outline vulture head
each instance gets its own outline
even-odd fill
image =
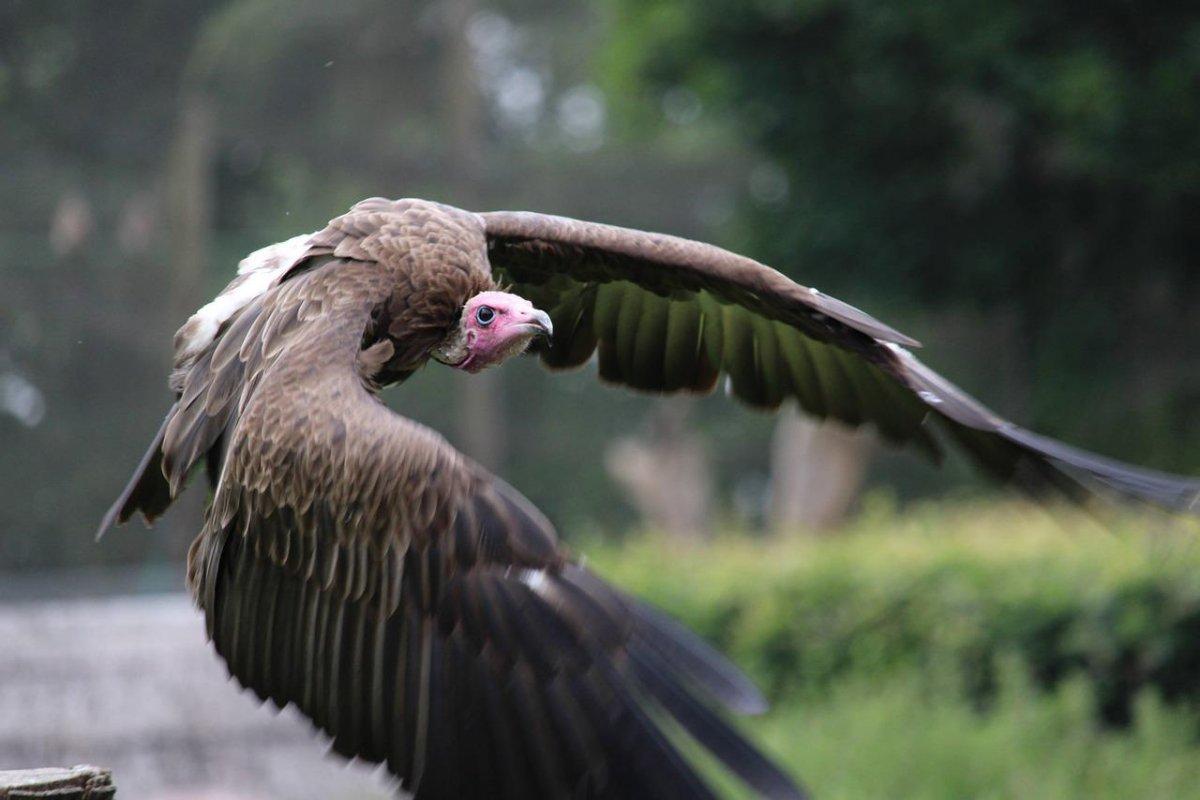
[[[553,327],[549,315],[524,298],[507,292],[485,291],[474,296],[465,304],[459,321],[448,337],[433,352],[434,359],[470,373],[475,373],[524,352],[537,336],[552,337]]]

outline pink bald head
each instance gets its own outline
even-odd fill
[[[457,336],[459,347],[465,348],[465,357],[445,362],[473,374],[523,352],[538,335],[551,336],[553,328],[549,316],[518,295],[490,290],[474,296],[464,306]]]

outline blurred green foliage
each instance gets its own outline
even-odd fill
[[[1200,723],[1194,710],[1164,704],[1153,690],[1141,691],[1135,702],[1129,727],[1118,732],[1095,724],[1096,692],[1085,676],[1076,675],[1046,692],[1027,681],[1022,664],[1009,658],[1000,662],[995,700],[986,713],[943,675],[932,675],[910,666],[876,677],[851,676],[833,683],[827,692],[803,702],[793,700],[750,726],[760,741],[822,800],[872,800],[882,797],[911,800],[961,800],[965,798],[1072,800],[1200,797],[1200,750],[1195,735]]]
[[[634,136],[659,130],[663,116],[681,122],[714,118],[758,155],[731,237],[751,253],[802,280],[877,310],[960,308],[974,315],[976,331],[969,353],[930,356],[1031,424],[1097,448],[1183,470],[1195,466],[1200,430],[1194,423],[1200,385],[1194,354],[1200,335],[1200,272],[1195,262],[1200,242],[1200,17],[1187,5],[1147,7],[1122,1],[981,3],[953,0],[904,4],[871,0],[717,0],[609,0],[616,33],[605,48],[605,75]],[[943,343],[958,332],[927,316],[912,323],[917,338]]]
[[[623,546],[599,545],[584,549],[590,564],[619,585],[671,612],[736,659],[776,702],[811,701],[851,675],[879,681],[904,670],[955,675],[966,698],[979,709],[996,702],[996,664],[1007,657],[1019,660],[1035,686],[1052,690],[1075,675],[1086,678],[1101,722],[1124,725],[1134,718],[1138,695],[1149,688],[1166,701],[1200,704],[1200,551],[1195,524],[1131,515],[1097,521],[1077,512],[1051,513],[1025,505],[964,503],[919,506],[902,514],[876,498],[844,534],[832,538],[790,537],[770,542],[735,535],[702,548],[645,536]]]

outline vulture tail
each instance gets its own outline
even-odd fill
[[[151,523],[164,512],[173,500],[168,482],[162,470],[162,446],[166,430],[175,410],[171,407],[149,447],[139,462],[126,486],[102,519],[96,534],[97,541],[115,524],[123,524],[136,512],[141,511],[147,523]]]

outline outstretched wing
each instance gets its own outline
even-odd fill
[[[696,798],[713,796],[664,731],[667,717],[764,797],[793,798],[803,794],[716,713],[714,703],[742,713],[763,710],[763,699],[739,672],[682,627],[618,592],[566,556],[547,520],[515,491],[457,453],[437,434],[394,414],[368,393],[353,375],[328,374],[254,402],[244,410],[204,531],[189,557],[189,582],[207,616],[210,636],[238,680],[281,707],[293,703],[329,734],[340,753],[386,764],[418,798]],[[286,421],[305,418],[303,429]]]
[[[1093,454],[1031,432],[1004,419],[920,362],[908,349],[918,343],[857,309],[793,281],[760,263],[713,246],[680,238],[530,212],[484,212],[491,265],[498,278],[551,314],[555,333],[551,345],[540,350],[542,361],[552,369],[583,365],[597,350],[601,379],[650,391],[711,391],[724,372],[730,392],[752,406],[772,408],[793,397],[806,413],[856,426],[870,423],[890,442],[914,443],[935,456],[940,452],[927,421],[933,421],[995,477],[1038,491],[1053,487],[1073,495],[1097,485],[1173,509],[1200,509],[1200,480],[1139,468]]]

